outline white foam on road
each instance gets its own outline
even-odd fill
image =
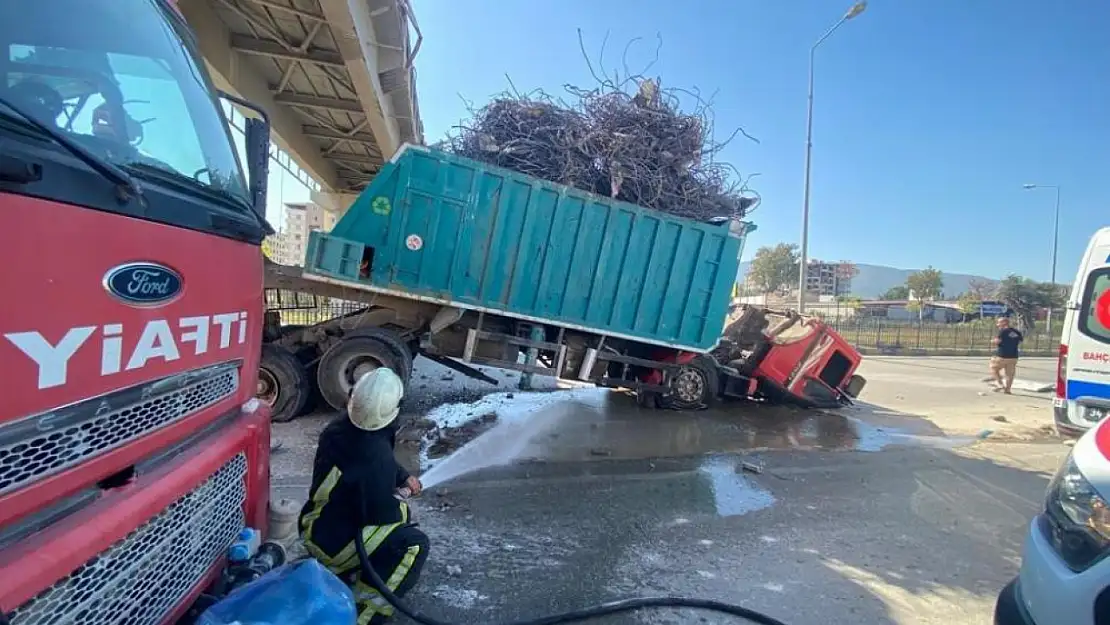
[[[561,391],[520,393],[500,393],[489,395],[473,403],[445,404],[431,411],[426,417],[441,428],[459,427],[489,414],[496,414],[496,424],[489,430],[470,441],[451,454],[439,459],[428,458],[426,446],[420,453],[420,465],[423,472],[422,479],[427,487],[479,469],[506,464],[518,458],[530,442],[557,425],[564,412],[559,408],[571,405],[586,406],[600,410],[604,405],[610,391],[591,387]]]

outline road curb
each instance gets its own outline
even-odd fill
[[[993,354],[989,351],[979,351],[948,349],[932,350],[916,348],[886,347],[880,348],[855,346],[857,351],[862,355],[881,356],[926,357],[981,357],[988,360]],[[1058,357],[1058,352],[1053,350],[1022,350],[1022,357]]]

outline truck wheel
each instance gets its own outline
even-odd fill
[[[399,375],[407,388],[411,365],[411,358],[406,351],[399,353],[387,342],[376,336],[355,335],[345,337],[326,352],[319,362],[317,373],[317,380],[320,392],[325,401],[334,409],[341,410],[345,408],[351,389],[356,381],[364,375],[380,367],[388,367]]]
[[[379,340],[391,348],[397,357],[402,370],[394,370],[402,379],[407,387],[412,371],[415,351],[411,350],[396,333],[387,329],[375,327],[369,327],[349,331],[344,338],[367,337]]]
[[[714,403],[717,397],[719,383],[717,369],[714,362],[710,359],[703,356],[698,356],[687,364],[683,365],[674,373],[669,384],[671,391],[665,396],[659,398],[659,402],[662,407],[675,410],[696,410],[705,408]]]
[[[655,409],[659,407],[659,397],[658,393],[651,391],[638,391],[636,394],[636,403],[640,408]]]
[[[256,393],[255,397],[271,406],[271,420],[275,422],[288,422],[302,414],[312,392],[312,384],[305,369],[295,355],[283,347],[271,344],[263,344]]]

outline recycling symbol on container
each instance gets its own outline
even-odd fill
[[[372,199],[371,208],[372,212],[379,215],[388,215],[391,211],[391,204],[388,198],[383,196],[379,196]]]
[[[423,243],[422,238],[418,235],[414,234],[410,234],[406,239],[406,246],[409,250],[414,251],[418,251],[423,247]]]

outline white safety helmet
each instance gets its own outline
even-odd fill
[[[386,427],[395,420],[399,412],[399,406],[404,394],[403,382],[395,372],[386,367],[379,367],[359,379],[354,385],[347,405],[349,418],[355,427],[368,431],[375,431]]]

